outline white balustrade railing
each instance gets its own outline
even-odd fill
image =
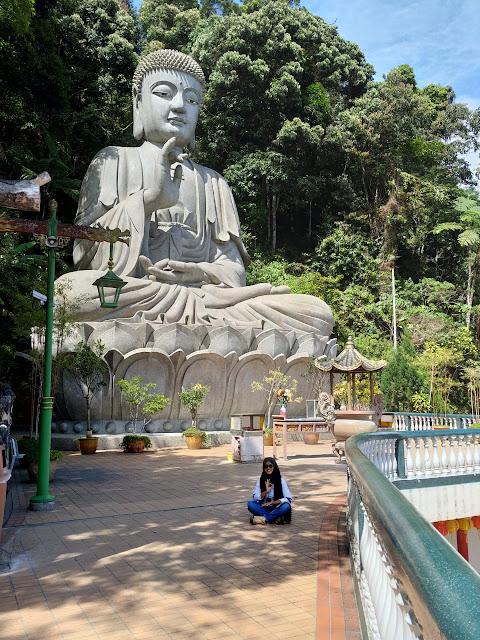
[[[393,435],[390,439],[377,439],[373,438],[367,442],[359,444],[359,449],[384,475],[390,479],[394,479],[398,476],[396,452],[396,439]]]
[[[354,581],[360,595],[362,619],[366,626],[368,638],[375,640],[425,640],[429,638],[449,640],[478,640],[478,621],[480,617],[480,577],[421,515],[397,488],[403,485],[393,481],[405,478],[415,481],[480,473],[480,430],[454,430],[446,432],[400,432],[360,434],[346,441],[346,456],[348,464],[348,507],[347,522]],[[434,562],[434,558],[441,558],[441,563]]]
[[[360,512],[355,484],[351,478],[349,479],[348,512],[349,516],[347,521],[350,541],[350,551],[363,610],[365,623],[368,629],[368,637],[372,640],[420,640],[424,638],[421,628],[416,621],[413,609],[406,594],[402,591],[401,582],[395,575],[395,570],[388,558],[366,509],[363,503],[360,504]],[[360,529],[358,514],[362,515],[362,525]]]
[[[480,473],[480,451],[479,446],[480,434],[470,435],[439,435],[408,437],[399,441],[398,447],[404,446],[404,453],[407,479],[417,479],[435,477],[456,476],[466,474]],[[391,480],[393,475],[387,473],[377,465],[374,459],[370,457],[371,461]]]
[[[475,416],[459,415],[438,415],[428,414],[406,413],[393,413],[393,429],[399,431],[414,430],[412,431],[423,430],[429,430],[438,425],[442,425],[450,429],[462,429],[467,428],[478,421]]]

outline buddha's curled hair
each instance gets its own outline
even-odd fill
[[[149,72],[159,69],[167,69],[174,70],[186,73],[198,80],[205,92],[205,76],[199,64],[189,56],[176,50],[166,49],[160,49],[152,52],[141,59],[134,73],[132,84],[132,90],[134,95],[140,92],[144,76]]]

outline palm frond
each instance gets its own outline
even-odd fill
[[[471,228],[466,228],[458,237],[458,241],[461,246],[473,246],[480,243],[480,237],[478,232]]]
[[[435,234],[441,233],[441,232],[449,230],[463,230],[464,226],[463,225],[459,223],[449,222],[445,222],[437,225],[432,231]]]

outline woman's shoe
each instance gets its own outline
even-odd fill
[[[285,524],[285,521],[283,516],[281,516],[277,518],[272,522],[274,524],[281,525]]]
[[[266,518],[263,516],[256,516],[252,515],[250,519],[250,523],[253,525],[266,525],[267,523]]]

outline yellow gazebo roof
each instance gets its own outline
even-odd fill
[[[315,359],[315,367],[323,371],[342,372],[349,372],[368,373],[382,370],[387,365],[387,361],[383,360],[371,360],[362,355],[356,348],[352,336],[349,336],[343,351],[333,359],[329,360]]]

